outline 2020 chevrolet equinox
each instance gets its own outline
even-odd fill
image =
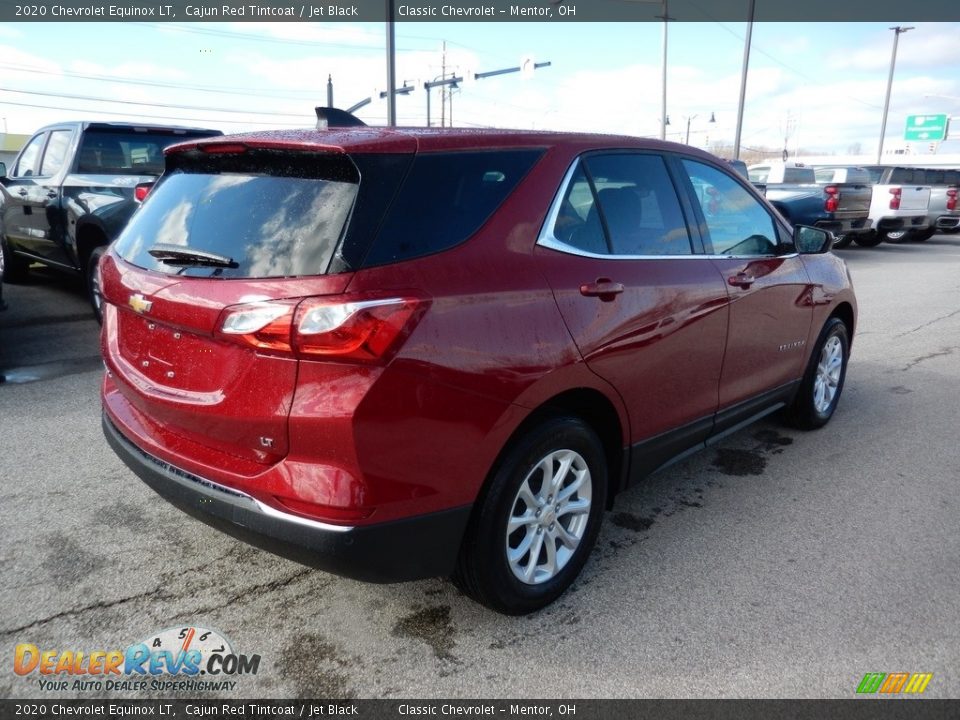
[[[619,491],[677,457],[779,408],[804,429],[828,422],[841,395],[857,310],[848,272],[821,229],[789,226],[728,164],[691,147],[629,137],[519,131],[349,128],[216,137],[170,147],[164,174],[101,263],[104,433],[115,450],[146,483],[180,508],[236,536],[304,562],[355,578],[385,582],[449,575],[474,599],[504,613],[527,613],[552,602],[575,580],[595,542],[604,512]]]

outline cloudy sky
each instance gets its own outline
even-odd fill
[[[0,26],[0,131],[27,134],[44,124],[67,119],[145,120],[214,127],[227,131],[310,126],[314,106],[325,103],[327,74],[333,76],[336,106],[347,107],[385,88],[384,26],[379,23],[126,23],[7,23]],[[553,63],[530,78],[509,75],[464,85],[452,100],[455,125],[584,130],[656,136],[660,111],[661,24],[655,23],[403,23],[397,26],[397,83],[418,84],[418,90],[397,100],[399,124],[424,125],[427,101],[421,83],[441,75],[445,40],[447,70],[480,72],[514,66],[524,57]],[[754,29],[743,138],[745,147],[800,148],[810,152],[876,151],[893,36],[888,23],[757,23]],[[691,145],[733,141],[745,23],[675,23],[670,25],[668,75],[668,139],[683,141],[690,118]],[[901,142],[906,115],[944,113],[958,117],[956,137],[960,130],[960,23],[911,23],[907,17],[900,24],[917,26],[901,37],[887,135],[887,146]],[[372,125],[386,122],[386,104],[378,99],[357,113]],[[440,119],[440,91],[433,91],[432,113],[435,124]],[[940,152],[960,152],[959,140],[946,143]]]

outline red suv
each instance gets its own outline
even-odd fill
[[[802,427],[815,428],[829,421],[840,397],[857,312],[849,275],[823,230],[789,226],[726,162],[686,146],[626,137],[536,132],[352,128],[225,137],[182,144],[168,150],[164,175],[100,265],[105,313],[101,346],[108,366],[102,389],[104,431],[113,448],[150,487],[188,513],[261,547],[340,574],[380,583],[449,575],[473,598],[503,613],[528,613],[556,599],[577,578],[615,494],[658,468],[781,407]]]

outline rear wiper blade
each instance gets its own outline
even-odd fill
[[[147,252],[159,261],[169,265],[206,266],[235,268],[239,265],[230,257],[181,245],[158,243]]]

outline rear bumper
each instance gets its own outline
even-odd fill
[[[191,516],[250,544],[298,562],[337,574],[369,582],[389,583],[449,575],[453,570],[471,509],[467,506],[384,523],[353,527],[328,524],[277,510],[258,501],[249,495],[180,469],[143,451],[125,437],[104,413],[101,421],[106,439],[118,456],[149,486],[162,497]]]
[[[818,220],[815,224],[815,226],[837,234],[856,234],[869,232],[872,227],[872,221],[868,218],[860,217],[858,218],[838,218]]]

